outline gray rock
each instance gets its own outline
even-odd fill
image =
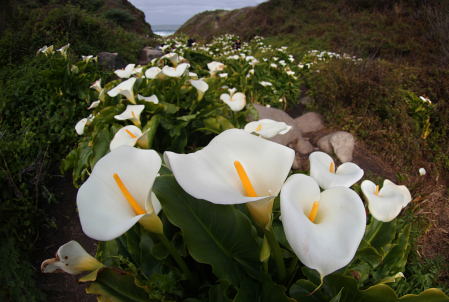
[[[153,49],[150,47],[144,47],[141,52],[140,56],[137,62],[138,65],[146,65],[150,63],[153,59],[161,57],[164,55],[164,52],[160,50]]]
[[[331,154],[333,151],[333,149],[330,143],[330,139],[333,134],[329,134],[325,136],[320,138],[317,143],[318,149],[328,154]]]
[[[307,96],[303,97],[302,100],[301,98],[299,102],[302,104],[306,105],[310,105],[313,101],[313,99]]]
[[[331,138],[329,140],[330,145],[332,146],[334,151],[336,155],[342,163],[349,162],[353,161],[353,154],[355,141],[353,135],[347,132],[341,131],[332,134]]]
[[[314,148],[312,144],[308,141],[302,140],[298,140],[297,144],[296,145],[296,150],[300,153],[304,155],[312,153],[314,150]]]
[[[121,69],[126,67],[126,65],[122,58],[117,53],[101,52],[97,54],[98,62],[101,66],[102,65],[105,70],[114,70]]]
[[[268,140],[287,146],[291,142],[297,139],[299,140],[303,140],[301,131],[293,119],[288,114],[281,110],[274,108],[268,108],[264,106],[258,104],[254,104],[255,109],[257,109],[259,114],[259,120],[264,119],[269,119],[274,120],[280,122],[284,122],[288,125],[294,127],[290,131],[283,135],[278,135]],[[254,118],[250,115],[247,119],[254,120]]]
[[[301,130],[302,133],[306,133],[325,128],[323,117],[319,114],[314,112],[310,112],[300,116],[295,119],[296,124],[298,125]]]

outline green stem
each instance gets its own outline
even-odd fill
[[[237,128],[240,128],[237,122],[236,115],[235,117],[235,112],[231,110],[231,114],[233,119],[234,126]]]
[[[157,236],[168,250],[174,259],[187,277],[196,288],[199,288],[199,283],[195,277],[191,274],[191,272],[184,261],[181,257],[177,252],[171,243],[168,239],[164,234],[157,233]]]
[[[279,244],[272,228],[270,224],[269,229],[263,228],[263,231],[270,245],[273,256],[277,267],[278,273],[279,282],[282,284],[285,278],[285,266]]]
[[[291,264],[287,272],[286,278],[290,278],[295,269],[298,262],[298,257],[295,256],[291,263]]]
[[[268,273],[268,259],[265,259],[267,260],[263,262],[263,270],[267,275]]]

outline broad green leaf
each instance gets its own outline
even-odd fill
[[[67,156],[64,160],[63,158],[61,165],[60,170],[63,175],[70,169],[74,167],[75,155],[76,155],[75,150],[72,150]]]
[[[98,134],[95,137],[93,141],[92,148],[92,155],[90,159],[90,165],[92,171],[94,167],[98,161],[108,153],[110,152],[109,146],[111,141],[108,126],[104,129],[100,130]]]
[[[209,301],[212,302],[232,302],[232,300],[227,297],[226,292],[229,287],[232,284],[227,280],[218,280],[218,284],[212,286],[209,290]]]
[[[321,292],[320,290],[315,291],[318,286],[308,280],[304,279],[299,279],[296,283],[292,285],[289,291],[289,295],[297,301],[300,302],[326,302],[328,301]],[[312,295],[309,295],[314,291],[316,292]]]
[[[140,246],[141,239],[140,235],[141,231],[141,227],[139,223],[136,223],[133,227],[129,229],[126,233],[127,246],[128,250],[135,260],[137,265],[140,266],[141,253]]]
[[[199,200],[187,194],[177,183],[174,176],[161,176],[155,179],[153,191],[158,198],[170,222],[182,229],[185,242],[191,255],[196,261],[212,265],[214,274],[220,279],[227,279],[234,285],[239,285],[246,273],[255,278],[260,278],[261,274],[259,268],[261,264],[259,260],[260,247],[252,236],[252,227],[248,218],[232,206],[213,204],[204,200]]]
[[[364,239],[373,247],[377,250],[379,254],[382,254],[385,246],[390,243],[394,239],[396,232],[396,219],[392,220],[393,221],[387,223],[376,220],[373,216],[370,223],[367,227],[365,232]]]
[[[240,285],[238,293],[234,299],[233,302],[253,302],[258,300],[259,293],[260,289],[260,284],[252,279],[247,277],[244,277]]]
[[[76,188],[78,188],[79,187],[78,180],[81,176],[82,171],[89,166],[89,160],[92,155],[92,150],[89,146],[89,141],[85,140],[78,144],[78,146],[74,162],[73,179],[73,183]]]
[[[309,280],[310,281],[315,284],[320,284],[321,282],[320,274],[314,269],[308,268],[307,266],[303,266],[301,269],[301,270],[303,273]]]
[[[140,247],[141,253],[140,258],[141,268],[143,273],[147,278],[151,276],[156,272],[161,273],[160,269],[161,269],[162,262],[156,259],[151,253],[151,249],[154,245],[152,239],[148,236],[147,231],[143,229],[141,232],[141,238]]]
[[[142,130],[142,132],[144,132],[148,129],[150,129],[147,133],[148,145],[148,149],[151,149],[152,147],[153,140],[155,136],[161,119],[160,115],[154,115],[151,119],[145,126]]]
[[[341,298],[341,294],[343,289],[341,290],[340,291],[335,297],[331,298],[333,299],[329,302],[339,302]]]
[[[289,244],[285,234],[283,226],[281,221],[277,220],[276,219],[273,223],[273,229],[278,240],[280,244],[281,244],[290,251],[293,251],[290,245]]]
[[[395,274],[400,272],[404,272],[408,254],[409,250],[408,249],[408,244],[410,233],[411,227],[410,223],[404,227],[399,235],[398,240],[398,244],[393,246],[385,257],[382,264],[390,268],[390,274]]]
[[[125,301],[134,302],[142,302],[151,301],[147,292],[135,284],[135,279],[131,274],[111,268],[107,268],[98,272],[95,281],[91,281],[90,285],[86,290],[87,293],[100,295],[97,301],[104,302],[121,302]]]
[[[151,249],[151,255],[153,255],[156,259],[161,260],[165,259],[170,253],[162,242],[159,243],[154,245]]]
[[[111,240],[109,241],[105,241],[107,242],[101,241],[99,242],[97,248],[96,259],[103,263],[104,265],[109,267],[112,266],[118,266],[118,262],[117,258],[113,257],[118,255],[118,247],[115,240]]]
[[[332,274],[324,277],[324,288],[327,294],[333,297],[340,292],[344,302],[358,302],[362,301],[367,302],[398,302],[396,301],[405,302],[439,302],[448,301],[448,297],[444,293],[437,289],[429,289],[418,295],[405,295],[404,297],[398,298],[392,288],[386,285],[376,285],[364,290],[358,290],[357,283],[352,277],[346,277],[340,274]]]
[[[274,301],[279,302],[289,302],[289,300],[285,293],[286,289],[284,286],[274,284],[270,276],[264,273],[262,273],[261,284],[261,288],[260,301],[263,302],[270,302]]]
[[[203,120],[206,129],[217,134],[222,132],[226,130],[234,128],[234,126],[225,118],[221,116],[214,116],[216,117],[211,117]]]

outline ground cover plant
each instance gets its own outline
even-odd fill
[[[245,124],[248,113],[256,114],[247,103],[257,102],[269,107],[286,108],[295,104],[304,80],[315,91],[320,79],[317,75],[327,76],[326,66],[337,64],[363,67],[365,63],[353,57],[326,52],[312,51],[298,62],[285,48],[266,47],[261,37],[236,52],[231,49],[235,37],[223,36],[208,45],[198,45],[189,50],[182,45],[184,37],[168,41],[167,51],[175,44],[176,50],[144,67],[136,67],[132,64],[116,73],[120,79],[105,83],[92,81],[89,103],[92,116],[85,115],[75,128],[80,137],[79,144],[63,161],[62,170],[73,168],[74,182],[79,188],[77,203],[84,232],[99,242],[96,258],[90,257],[77,242],[69,242],[58,250],[56,258],[45,261],[42,267],[44,272],[64,271],[73,274],[90,271],[80,282],[91,281],[88,292],[114,300],[227,301],[375,301],[381,298],[388,301],[445,301],[449,298],[439,289],[429,289],[422,280],[414,280],[425,291],[399,299],[396,293],[409,294],[412,290],[403,279],[408,258],[419,231],[419,204],[410,202],[419,198],[417,190],[365,175],[362,185],[356,184],[364,175],[363,170],[350,162],[337,168],[330,156],[320,152],[310,154],[310,171],[291,173],[294,150],[263,139],[289,130],[288,125],[268,121]],[[434,131],[427,99],[408,93],[407,114],[423,141]]]

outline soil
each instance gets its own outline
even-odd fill
[[[44,210],[57,226],[57,228],[50,227],[51,223],[42,225],[40,232],[41,236],[36,245],[34,263],[36,270],[40,270],[41,263],[46,259],[53,258],[58,248],[71,240],[79,242],[91,255],[95,255],[97,242],[84,235],[80,223],[76,207],[76,198],[77,190],[73,187],[71,174],[54,176],[50,191],[57,195],[60,200],[59,204],[48,206]],[[419,242],[418,253],[423,257],[432,257],[436,255],[442,255],[449,260],[449,249],[447,243],[449,239],[449,214],[447,194],[447,183],[446,185],[428,170],[428,174],[424,177],[415,176],[410,178],[406,185],[417,183],[420,196],[412,201],[419,203],[420,207],[418,214],[425,214],[431,223],[429,229]],[[77,278],[68,274],[42,274],[38,279],[39,286],[48,296],[47,301],[70,302],[80,301],[93,302],[97,300],[96,296],[85,293],[86,284],[77,284]],[[358,141],[356,141],[353,162],[360,166],[365,172],[398,183],[397,173],[401,167],[395,167],[373,154]],[[318,139],[325,135],[337,131],[326,128],[318,131],[303,134],[304,139],[310,141],[315,147]],[[309,171],[308,155],[302,155],[296,153],[300,171]],[[302,108],[292,112],[296,115]]]

